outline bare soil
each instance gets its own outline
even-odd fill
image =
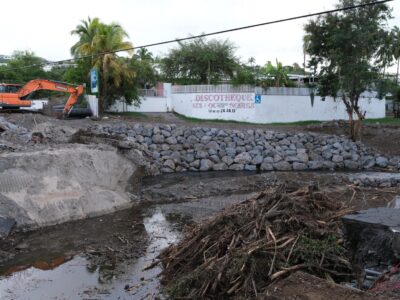
[[[259,296],[259,299],[272,300],[321,300],[325,299],[336,300],[350,299],[355,300],[392,300],[397,298],[385,295],[374,294],[348,288],[342,286],[302,272],[296,272],[290,276],[272,285],[266,290],[264,294]]]

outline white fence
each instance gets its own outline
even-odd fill
[[[321,97],[315,96],[312,105],[310,93],[308,88],[272,88],[262,91],[258,88],[247,86],[233,87],[229,85],[223,85],[215,86],[211,85],[199,86],[174,86],[166,85],[164,97],[149,97],[143,98],[140,107],[131,106],[118,101],[109,110],[117,112],[129,111],[146,112],[163,112],[174,111],[185,116],[202,119],[213,119],[230,120],[254,123],[265,123],[292,122],[313,120],[324,121],[348,118],[344,104],[339,99],[335,100],[329,97],[322,101]],[[385,118],[385,101],[376,98],[376,93],[365,92],[360,100],[361,109],[366,112],[366,118]],[[236,92],[227,92],[232,90]]]

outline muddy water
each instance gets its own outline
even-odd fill
[[[25,270],[3,277],[0,283],[0,299],[74,299],[85,298],[104,299],[112,297],[114,299],[129,299],[134,295],[141,298],[157,293],[159,284],[156,276],[161,270],[157,267],[146,271],[142,270],[152,262],[162,249],[177,241],[179,233],[166,218],[160,209],[156,208],[152,211],[150,216],[144,218],[144,225],[150,241],[145,253],[133,263],[118,266],[119,271],[112,276],[103,270],[104,266],[91,266],[91,262],[85,257],[81,255],[77,255],[65,263],[51,270],[42,270],[33,266]],[[128,284],[129,288],[125,289]]]
[[[242,201],[253,195],[248,193],[239,195],[207,197],[177,204],[165,204],[146,207],[136,208],[111,215],[71,224],[67,226],[60,226],[47,231],[25,234],[22,242],[18,242],[16,248],[22,249],[20,254],[17,250],[15,257],[0,267],[0,299],[148,299],[161,294],[159,282],[157,276],[161,270],[158,266],[147,269],[163,249],[180,239],[185,225],[205,219],[228,205]],[[127,251],[138,252],[136,256],[128,258],[113,264],[106,261],[96,259],[95,255],[89,255],[93,249],[101,248],[98,244],[104,243],[110,248],[119,246],[115,243],[108,244],[106,239],[111,239],[116,237],[106,232],[119,230],[119,239],[129,239],[129,234],[125,234],[125,230],[131,226],[130,224],[134,224],[137,248],[133,239],[131,249],[127,249],[121,254],[125,256]],[[123,227],[118,223],[121,219],[130,226]],[[89,239],[88,243],[80,243],[76,240]],[[173,184],[174,180],[169,179],[164,185]],[[143,246],[144,252],[138,251]],[[99,241],[95,242],[96,236]]]

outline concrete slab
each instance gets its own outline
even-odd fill
[[[352,262],[362,268],[375,267],[381,265],[389,266],[398,262],[400,258],[400,209],[388,208],[375,208],[357,212],[356,214],[344,216],[342,219],[344,225],[343,229],[346,246],[352,258]]]

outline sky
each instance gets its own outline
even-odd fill
[[[9,55],[15,50],[30,50],[39,56],[52,61],[70,58],[70,47],[79,39],[69,33],[84,19],[98,17],[105,23],[117,22],[126,30],[134,46],[138,46],[167,40],[264,22],[332,9],[338,1],[334,0],[210,0],[195,1],[191,0],[70,0],[66,1],[40,0],[31,1],[15,0],[1,2],[0,30],[2,39],[0,46],[0,54]],[[302,63],[303,59],[302,48],[303,26],[308,20],[299,20],[223,34],[215,37],[232,41],[237,47],[237,55],[245,62],[251,57],[255,58],[258,65],[277,59],[285,64]],[[393,19],[389,24],[400,26],[400,0],[396,0],[388,3],[393,9]],[[177,44],[148,48],[156,55],[166,55],[169,49]]]

